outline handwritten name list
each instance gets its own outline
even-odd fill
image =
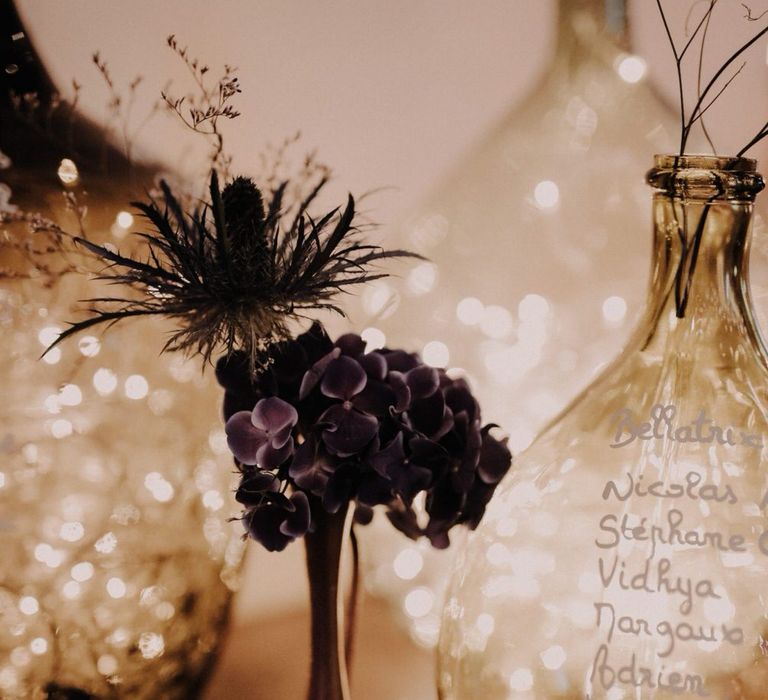
[[[768,557],[768,532],[758,536],[709,528],[700,520],[702,512],[712,512],[741,504],[735,488],[727,482],[708,483],[700,473],[690,470],[677,481],[651,481],[628,472],[606,482],[600,496],[609,511],[599,516],[595,540],[596,564],[602,596],[594,602],[595,622],[600,641],[591,669],[590,684],[599,697],[615,686],[628,686],[642,693],[657,691],[677,695],[708,697],[712,695],[702,674],[685,671],[684,659],[708,649],[724,651],[724,646],[745,644],[745,631],[734,622],[734,608],[708,567],[676,566],[674,552],[712,552],[711,562],[728,556],[749,558],[753,548]],[[673,406],[653,406],[649,421],[637,421],[627,408],[618,413],[618,428],[610,447],[619,448],[640,440],[712,443],[727,447],[757,448],[762,445],[762,437],[719,426],[702,411],[693,423],[680,427],[673,424],[677,412]],[[728,522],[729,518],[711,518],[710,522]],[[637,545],[643,546],[641,558],[637,554]],[[768,493],[761,505],[768,505]],[[652,519],[640,513],[653,513]]]

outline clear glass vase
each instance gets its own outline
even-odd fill
[[[635,263],[643,251],[640,234],[649,224],[644,185],[635,175],[646,166],[648,153],[666,152],[674,147],[677,122],[646,79],[644,61],[631,53],[625,0],[559,0],[553,58],[534,90],[461,159],[434,191],[398,229],[396,244],[423,254],[429,261],[410,267],[403,279],[372,284],[361,296],[360,328],[372,325],[394,343],[406,336],[434,364],[460,368],[467,373],[487,415],[508,429],[514,450],[526,447],[544,422],[584,385],[607,352],[618,351],[626,337],[624,319],[642,303],[644,280]],[[512,403],[505,398],[510,391],[521,397]],[[591,285],[583,285],[584,275],[591,275]]]
[[[439,687],[442,700],[577,700],[653,700],[708,697],[732,700],[765,699],[768,680],[766,657],[768,602],[762,592],[768,573],[768,474],[763,467],[768,447],[768,356],[753,319],[746,266],[754,196],[764,186],[752,160],[701,156],[658,156],[647,178],[653,189],[654,252],[650,290],[643,317],[622,354],[518,457],[513,475],[501,486],[491,508],[457,564],[443,618],[439,659]]]
[[[646,189],[638,174],[647,168],[648,154],[675,148],[677,123],[673,113],[659,98],[645,74],[643,60],[633,54],[625,0],[557,0],[554,52],[536,87],[466,154],[409,217],[391,234],[394,246],[415,250],[429,260],[409,267],[400,279],[373,281],[360,295],[354,323],[371,342],[408,343],[429,361],[466,373],[486,415],[510,434],[510,445],[515,454],[526,447],[545,423],[588,383],[603,362],[621,349],[644,297],[645,269],[636,264],[646,254],[644,233],[651,224]],[[451,554],[392,539],[387,531],[373,528],[364,534],[366,549],[375,551],[367,578],[375,591],[394,600],[419,645],[434,646],[437,640],[441,598]],[[431,605],[412,605],[412,600],[431,600]],[[498,83],[503,90],[505,78],[501,70]]]
[[[23,220],[0,224],[0,617],[0,697],[5,699],[194,698],[221,642],[242,553],[239,523],[227,522],[235,512],[231,491],[233,473],[219,414],[220,397],[211,374],[202,378],[198,365],[160,354],[166,329],[163,324],[137,324],[103,337],[97,332],[41,355],[75,312],[78,300],[94,296],[96,288],[84,274],[58,274],[78,257],[64,258],[50,239]],[[10,1],[3,0],[0,4],[0,152],[0,211],[41,213],[76,231],[79,214],[93,239],[128,246],[127,234],[133,227],[128,202],[152,181],[149,169],[133,169],[96,129],[59,102]]]

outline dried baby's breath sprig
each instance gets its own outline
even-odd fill
[[[72,248],[68,243],[70,236],[55,222],[37,213],[30,213],[15,209],[0,209],[0,248],[14,264],[0,267],[0,280],[34,279],[47,287],[51,287],[61,276],[82,271],[82,267],[74,258]]]
[[[138,133],[146,123],[158,110],[159,102],[155,102],[142,120],[131,131],[132,114],[138,90],[143,81],[143,76],[137,75],[128,83],[124,94],[113,79],[108,63],[102,57],[100,52],[96,51],[91,57],[107,88],[110,97],[106,105],[107,115],[105,126],[106,136],[103,148],[105,153],[108,146],[113,129],[119,129],[122,142],[123,151],[128,162],[132,162],[132,149]]]
[[[174,35],[169,35],[166,40],[168,45],[187,67],[194,81],[197,92],[177,97],[171,95],[166,88],[161,93],[162,98],[170,110],[174,112],[189,129],[210,139],[213,145],[211,160],[212,167],[227,175],[232,158],[224,152],[224,140],[218,123],[220,119],[231,120],[241,115],[231,104],[232,98],[241,92],[236,67],[225,65],[221,76],[213,82],[209,79],[210,67],[192,56],[186,46],[181,46]]]
[[[210,177],[209,200],[188,213],[165,182],[161,183],[162,197],[134,204],[151,226],[150,231],[137,234],[145,241],[146,258],[129,257],[76,236],[77,243],[109,265],[98,278],[120,287],[127,294],[89,299],[89,317],[65,330],[52,346],[92,326],[115,323],[134,316],[163,316],[177,321],[178,329],[173,331],[164,349],[201,355],[207,363],[218,352],[244,351],[252,372],[262,365],[265,350],[276,341],[289,339],[291,322],[305,318],[308,311],[328,310],[345,315],[334,297],[354,286],[386,276],[370,267],[388,258],[420,257],[402,250],[388,251],[360,240],[354,199],[350,196],[345,207],[333,210],[316,220],[308,213],[326,182],[324,177],[297,206],[290,207],[283,201],[290,184],[287,180],[265,194],[249,178],[237,177],[220,190],[215,169]]]

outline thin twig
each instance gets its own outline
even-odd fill
[[[673,53],[675,61],[678,85],[680,109],[681,133],[680,154],[682,155],[684,149],[685,119],[685,100],[683,87],[682,68],[682,60],[678,53],[676,45],[674,40],[662,5],[661,0],[655,0]]]
[[[698,99],[691,113],[687,126],[685,127],[681,141],[681,153],[683,153],[688,139],[693,121],[695,120],[702,108],[702,104],[705,98],[723,74],[730,66],[737,59],[760,39],[768,33],[768,25],[767,25],[737,50],[723,63],[710,80],[705,88],[700,94]]]
[[[704,128],[703,116],[707,111],[717,100],[744,68],[746,65],[745,61],[716,94],[705,107],[701,109],[696,117],[691,120],[690,125],[691,126],[697,121],[702,120],[702,127]],[[712,145],[713,153],[715,150],[710,139],[710,145]],[[706,128],[704,130],[706,135]]]
[[[717,0],[710,0],[710,9],[706,15],[706,21],[703,30],[699,50],[699,55],[697,75],[697,94],[701,94],[702,79],[703,67],[704,51],[711,18]],[[702,131],[714,155],[717,155],[717,150],[705,123],[702,112],[701,123]],[[721,90],[717,97],[723,92]]]

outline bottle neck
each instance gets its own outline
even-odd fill
[[[558,9],[557,54],[572,50],[576,46],[593,50],[597,39],[622,51],[629,51],[629,34],[627,8],[627,0],[559,0]]]
[[[656,168],[649,173],[649,181],[661,189],[653,195],[654,250],[649,299],[641,331],[644,349],[667,353],[674,351],[700,356],[709,350],[720,355],[745,340],[752,340],[761,350],[763,345],[755,324],[749,287],[748,256],[752,225],[754,195],[762,188],[762,179],[754,170],[754,162],[743,159],[724,159],[715,167],[700,167],[712,164],[699,157],[688,167]],[[744,169],[731,172],[730,167]]]

